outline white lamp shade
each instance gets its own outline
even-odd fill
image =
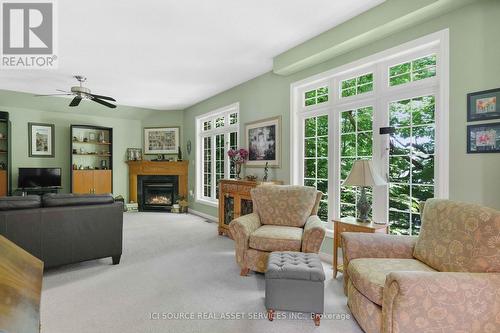
[[[364,186],[369,187],[374,186],[385,185],[386,181],[377,173],[374,170],[371,160],[360,159],[362,160],[356,160],[348,177],[343,183],[344,186]]]

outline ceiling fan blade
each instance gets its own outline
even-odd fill
[[[38,95],[34,95],[34,97],[39,97],[54,96],[63,96],[74,95],[70,93],[66,93],[68,94],[46,94]]]
[[[56,89],[56,91],[62,92],[70,94],[72,94],[72,92],[71,91],[67,91],[59,89]]]
[[[92,94],[90,93],[87,94],[95,98],[106,100],[113,101],[117,101],[114,98],[106,96]]]
[[[71,102],[69,105],[71,107],[73,107],[78,106],[82,99],[80,96],[76,96]]]
[[[110,108],[116,108],[116,105],[112,104],[97,98],[94,97],[93,96],[91,100],[100,104],[106,106]]]

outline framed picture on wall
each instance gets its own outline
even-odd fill
[[[246,124],[246,141],[248,146],[249,156],[246,165],[252,167],[264,167],[267,162],[270,167],[280,167],[281,159],[281,116],[265,119]]]
[[[500,119],[500,88],[495,89],[471,93],[467,94],[467,121],[476,121],[492,119]]]
[[[467,126],[467,153],[500,153],[500,123],[490,123],[486,124],[472,125]]]
[[[178,154],[178,148],[180,145],[180,127],[159,127],[157,128],[144,128],[144,154],[154,155],[163,154]]]
[[[29,152],[29,157],[55,157],[55,124],[29,123],[28,122]]]

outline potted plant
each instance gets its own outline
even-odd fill
[[[243,148],[238,149],[230,149],[227,153],[232,163],[233,161],[233,164],[234,162],[236,175],[238,180],[240,180],[241,166],[247,161],[248,157],[249,154],[247,150]]]

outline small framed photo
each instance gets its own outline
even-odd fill
[[[90,133],[89,134],[89,141],[91,142],[95,142],[96,140],[96,133],[92,132]]]
[[[246,124],[246,140],[248,147],[249,155],[246,165],[252,167],[264,167],[267,162],[269,167],[280,167],[281,159],[281,116],[270,118]]]
[[[55,124],[29,123],[28,124],[29,148],[29,157],[55,157]]]
[[[467,153],[500,153],[500,123],[487,123],[489,124],[471,125],[467,126]]]
[[[160,127],[158,128],[144,128],[144,154],[152,155],[165,154],[178,154],[178,148],[180,145],[180,127]]]
[[[142,149],[140,148],[127,148],[127,160],[130,161],[138,161],[142,160]]]
[[[495,89],[471,93],[467,94],[467,121],[476,121],[494,119],[500,119],[500,88]]]

